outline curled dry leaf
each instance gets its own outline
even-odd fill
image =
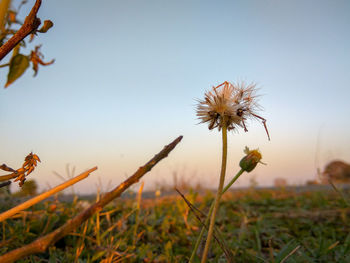
[[[44,57],[40,51],[41,45],[37,46],[36,46],[34,51],[31,52],[30,59],[32,63],[32,67],[34,71],[34,76],[36,76],[38,72],[39,68],[39,64],[43,66],[45,66],[53,64],[55,60],[54,59],[48,62],[45,62],[42,60]]]
[[[53,23],[51,20],[45,20],[43,26],[36,32],[45,33],[52,27],[53,27],[54,24]]]

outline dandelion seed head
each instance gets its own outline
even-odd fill
[[[198,100],[197,109],[197,115],[200,120],[200,123],[208,123],[208,128],[211,130],[216,128],[220,131],[225,123],[228,130],[236,130],[240,127],[247,131],[246,120],[249,119],[260,119],[263,123],[269,138],[268,131],[265,124],[266,120],[255,113],[261,109],[260,105],[257,103],[256,84],[253,83],[248,85],[243,82],[233,84],[227,81],[213,88],[209,91],[205,93],[204,100]]]

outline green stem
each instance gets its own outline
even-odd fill
[[[350,203],[349,202],[342,191],[335,185],[331,179],[329,179],[329,182],[333,188],[340,196],[347,206],[350,207]]]
[[[209,251],[210,245],[212,239],[215,222],[216,216],[219,206],[219,204],[224,183],[226,170],[227,156],[227,129],[226,122],[225,118],[223,118],[222,137],[222,161],[220,179],[218,189],[216,195],[215,201],[212,214],[210,221],[207,238],[204,250],[202,257],[201,263],[205,263],[207,260],[207,255]]]
[[[214,201],[211,206],[204,224],[198,237],[194,248],[191,255],[190,259],[188,263],[193,263],[194,257],[195,259],[196,252],[198,249],[199,245],[201,241],[207,226],[208,226],[209,221],[214,207]],[[221,194],[222,196],[232,185],[240,176],[244,171],[242,168],[235,176],[226,186],[223,190]]]
[[[240,176],[245,170],[241,169],[235,176],[226,186],[223,190],[222,193],[223,195],[232,185]]]

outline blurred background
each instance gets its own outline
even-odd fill
[[[57,173],[65,177],[73,173],[77,174],[96,165],[99,169],[74,187],[78,193],[95,193],[98,185],[105,191],[118,184],[179,135],[185,138],[170,155],[144,177],[145,189],[154,189],[160,185],[173,184],[174,178],[185,181],[189,184],[212,188],[217,188],[221,159],[221,135],[216,131],[209,131],[206,124],[198,124],[195,111],[196,99],[201,99],[207,90],[225,81],[255,82],[259,88],[260,102],[264,110],[258,114],[266,118],[271,138],[269,142],[263,126],[260,122],[248,122],[248,132],[229,133],[228,179],[235,174],[245,146],[259,148],[267,165],[260,165],[251,173],[241,177],[234,187],[243,187],[253,183],[263,186],[273,185],[277,177],[292,185],[305,184],[307,180],[317,180],[317,168],[323,170],[327,163],[336,159],[350,162],[349,121],[350,69],[350,1],[344,1],[184,1],[74,1],[43,1],[38,15],[42,20],[51,19],[55,25],[48,33],[39,35],[31,45],[43,44],[41,50],[45,55],[45,60],[56,59],[53,65],[41,68],[35,79],[31,69],[7,89],[0,88],[0,162],[16,169],[21,166],[26,155],[33,150],[42,160],[30,178],[36,180],[41,190],[62,182]],[[21,11],[22,20],[29,11],[34,1],[29,1]],[[0,87],[5,85],[7,70],[1,69]],[[16,7],[20,1],[12,1]]]

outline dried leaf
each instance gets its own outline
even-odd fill
[[[54,24],[53,23],[51,20],[45,20],[43,26],[36,32],[45,33],[52,27],[53,27]]]
[[[30,59],[32,63],[32,67],[34,71],[34,77],[37,75],[39,67],[39,64],[45,66],[53,64],[55,60],[54,59],[48,62],[45,62],[42,60],[43,56],[41,52],[40,51],[41,45],[38,46],[37,46],[34,48],[36,49],[31,52]]]

